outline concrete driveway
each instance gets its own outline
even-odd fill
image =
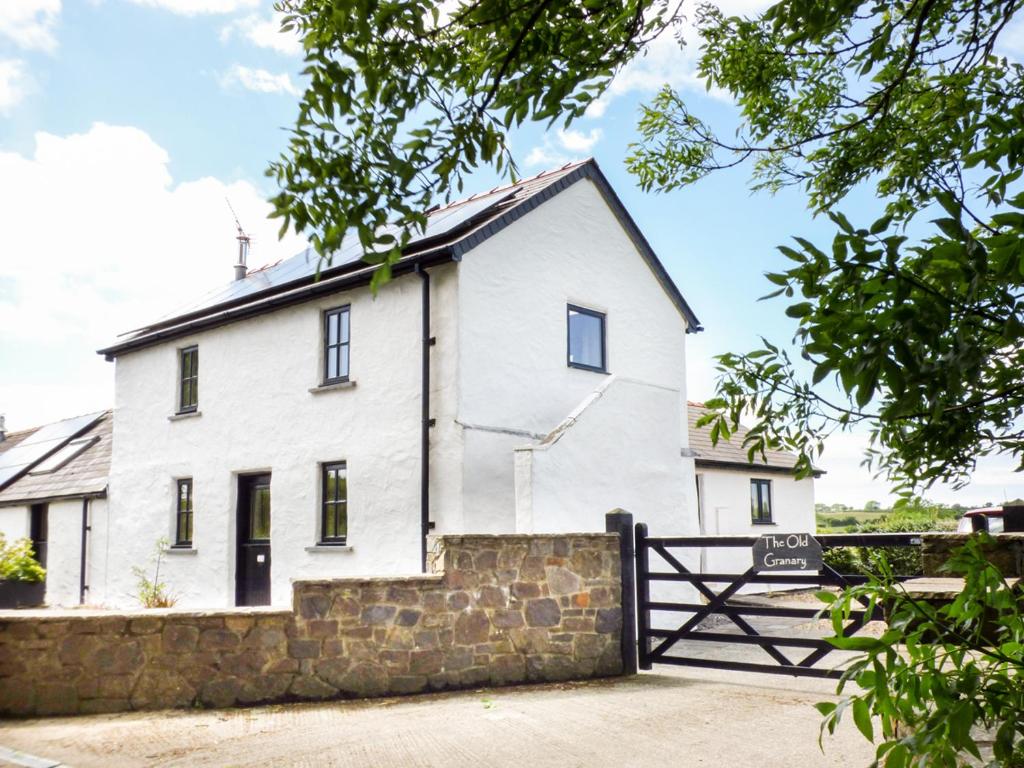
[[[826,739],[824,754],[818,747],[819,717],[812,704],[830,698],[833,682],[714,671],[662,668],[630,679],[474,691],[376,700],[289,705],[233,710],[144,713],[15,721],[0,723],[0,746],[47,759],[33,765],[110,766],[460,766],[596,767],[657,766],[867,766],[874,751],[847,722],[836,737]]]

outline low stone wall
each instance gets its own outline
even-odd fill
[[[44,612],[0,612],[0,714],[21,716],[106,712],[199,706],[222,707],[272,702],[402,694],[474,686],[577,679],[618,674],[623,670],[620,645],[622,618],[618,536],[611,533],[543,536],[441,536],[432,541],[431,575],[402,578],[347,579],[294,582],[294,609],[236,609],[202,612],[155,610],[124,613]]]
[[[953,575],[942,569],[953,550],[964,545],[974,534],[944,533],[940,534],[923,534],[922,539],[922,553],[923,575],[931,577],[941,577]],[[1022,575],[1022,561],[1024,554],[1024,533],[1002,533],[993,537],[993,543],[985,548],[986,557],[997,567],[1002,575],[1009,577],[1017,577]]]

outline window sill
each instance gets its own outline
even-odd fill
[[[178,421],[191,418],[196,418],[201,416],[202,412],[198,410],[193,411],[181,412],[170,415],[167,417],[169,421]]]
[[[317,545],[305,547],[305,551],[313,553],[349,553],[353,552],[353,547],[347,544],[343,545],[333,544],[319,544]]]
[[[567,365],[568,368],[590,372],[605,375],[611,375],[607,369],[570,362]]]
[[[777,526],[777,523],[770,521],[759,521],[753,520],[751,525],[760,526]]]
[[[352,379],[333,383],[323,384],[313,387],[308,390],[311,394],[318,394],[330,391],[355,388],[356,384],[356,381]]]
[[[162,553],[168,555],[197,555],[198,550],[190,546],[170,546],[162,550]]]

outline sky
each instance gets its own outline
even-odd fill
[[[254,240],[249,265],[268,264],[303,250],[305,240],[291,233],[279,241],[267,199],[276,189],[263,171],[284,150],[303,84],[300,45],[292,35],[283,34],[268,0],[0,0],[0,408],[9,429],[20,429],[113,405],[113,365],[94,353],[122,333],[173,310],[231,278],[236,232],[228,201]],[[812,218],[798,189],[771,195],[749,192],[749,168],[718,173],[687,189],[662,195],[642,193],[623,165],[641,107],[666,81],[683,91],[692,109],[720,129],[735,120],[735,109],[721,93],[707,93],[695,73],[696,51],[663,35],[644,56],[621,73],[598,107],[567,130],[526,127],[511,138],[521,173],[535,173],[593,155],[707,329],[688,338],[688,396],[704,400],[714,393],[714,355],[753,350],[761,337],[790,346],[794,329],[780,301],[756,301],[772,289],[763,275],[785,263],[775,248],[797,234],[822,243],[831,239],[829,223]],[[866,436],[850,433],[831,438],[820,464],[828,473],[815,483],[818,501],[853,505],[892,499],[885,485],[859,466]],[[987,459],[967,489],[932,488],[925,495],[939,501],[972,505],[1024,496],[1024,482],[1008,460]],[[853,221],[871,221],[879,206],[866,192],[846,200],[842,208]],[[751,13],[763,6],[760,0],[724,0],[727,12]],[[500,180],[482,171],[466,185],[469,192],[488,189]],[[1010,36],[1024,47],[1024,33]]]

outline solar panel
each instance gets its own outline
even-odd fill
[[[0,489],[27,469],[58,449],[77,434],[93,424],[103,416],[104,412],[99,412],[61,421],[42,427],[13,447],[0,453]]]
[[[189,305],[180,308],[158,320],[154,325],[180,316],[259,294],[263,291],[314,276],[317,272],[357,263],[363,258],[364,250],[356,233],[351,230],[346,233],[340,246],[323,264],[318,255],[310,248],[273,266],[251,272],[246,278],[220,286]],[[427,225],[424,231],[414,233],[408,245],[415,245],[450,233],[486,213],[492,208],[512,196],[514,191],[504,190],[447,208],[438,210],[428,216]],[[399,229],[388,226],[385,231],[397,235]]]

